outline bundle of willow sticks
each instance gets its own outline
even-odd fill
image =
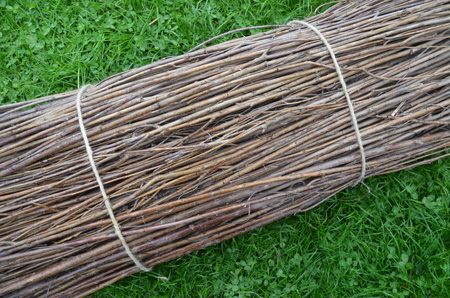
[[[345,95],[330,54],[315,32],[298,22],[278,26],[270,31],[206,47],[201,46],[184,55],[166,58],[151,64],[115,75],[82,91],[78,90],[0,107],[0,295],[8,297],[18,296],[79,297],[84,296],[140,270],[126,252],[113,225],[87,155],[80,129],[76,103],[80,96],[82,117],[97,168],[125,241],[134,256],[147,267],[168,261],[264,225],[294,213],[310,210],[340,191],[358,182],[364,168],[366,177],[392,172],[431,162],[448,154],[450,137],[450,0],[369,0],[341,2],[324,13],[306,20],[325,36],[337,57],[355,113],[357,125],[353,125]],[[356,129],[360,131],[366,166],[356,139]]]

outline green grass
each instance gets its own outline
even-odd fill
[[[358,201],[347,201],[363,196],[367,191],[362,185],[347,190],[306,214],[297,214],[230,240],[156,267],[149,273],[140,273],[122,280],[96,293],[94,297],[398,297],[450,297],[450,218],[449,214],[450,192],[450,159],[446,158],[431,165],[366,180],[372,194]],[[74,89],[86,83],[93,83],[119,72],[150,63],[166,56],[182,54],[199,43],[220,33],[245,26],[282,23],[307,16],[311,6],[316,7],[325,1],[256,0],[202,1],[179,0],[131,1],[0,1],[0,103],[5,104]],[[157,17],[157,23],[149,25]]]

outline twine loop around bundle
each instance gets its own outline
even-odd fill
[[[360,183],[364,179],[366,171],[366,164],[365,153],[360,132],[359,127],[353,106],[346,84],[336,57],[332,48],[322,33],[313,25],[304,21],[294,20],[290,22],[289,21],[288,25],[294,27],[304,26],[308,28],[318,35],[320,39],[326,47],[330,55],[334,65],[342,87],[349,109],[350,114],[352,121],[353,127],[355,131],[357,142],[360,150],[361,160],[361,172],[359,177],[353,185],[355,186]]]
[[[84,85],[78,92],[76,102],[79,124],[81,132],[84,142],[90,164],[100,189],[109,216],[113,224],[115,232],[129,257],[135,264],[138,268],[144,271],[149,271],[153,268],[149,267],[146,267],[133,253],[127,243],[123,235],[119,224],[114,214],[112,206],[108,196],[107,195],[102,181],[96,166],[93,156],[93,152],[90,146],[83,120],[81,108],[81,99],[84,92],[90,85]]]

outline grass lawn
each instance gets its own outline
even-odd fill
[[[354,201],[368,192],[362,185],[346,190],[310,212],[294,215],[225,242],[156,267],[152,272],[133,275],[95,293],[94,297],[363,297],[450,297],[450,159],[446,158],[431,165],[366,180],[371,192],[370,196]],[[247,26],[285,23],[294,19],[302,19],[325,1],[291,0],[238,0],[196,1],[190,0],[116,1],[20,0],[0,0],[0,104],[6,104],[75,89],[86,83],[94,83],[119,72],[147,64],[167,56],[182,54],[201,42],[226,31]],[[221,41],[242,35],[238,33]]]

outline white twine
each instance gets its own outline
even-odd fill
[[[85,127],[83,121],[81,107],[81,99],[83,93],[89,85],[84,85],[78,92],[76,102],[79,124],[81,132],[91,167],[93,171],[100,189],[109,216],[113,224],[115,232],[123,246],[126,252],[129,257],[135,264],[138,268],[144,271],[150,271],[152,268],[147,267],[137,259],[126,242],[122,234],[120,226],[115,216],[109,199],[104,188],[103,184],[97,169],[95,162],[93,158],[93,152],[90,146]]]
[[[341,72],[341,69],[338,63],[335,55],[330,45],[326,39],[318,29],[313,25],[306,22],[297,20],[293,20],[287,24],[291,26],[301,25],[305,26],[310,29],[317,34],[326,47],[331,56],[333,62],[342,87],[344,93],[346,98],[349,109],[352,122],[355,132],[358,145],[360,150],[361,160],[361,172],[359,177],[354,184],[355,185],[359,184],[365,177],[366,167],[365,153],[359,128],[356,116],[354,110],[352,102],[350,98],[344,78]]]

